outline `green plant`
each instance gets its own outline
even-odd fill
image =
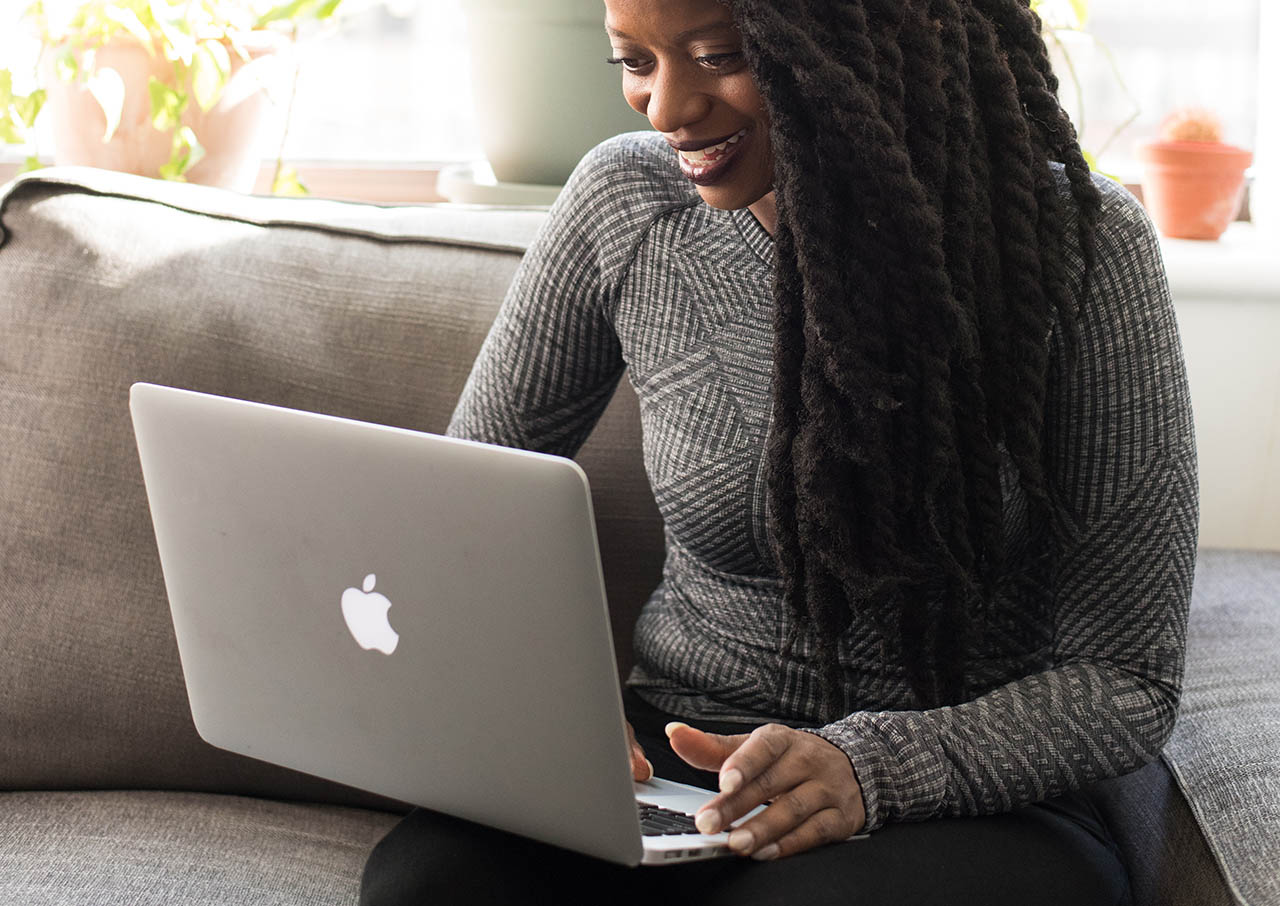
[[[1098,160],[1111,144],[1141,114],[1138,104],[1126,85],[1111,49],[1087,29],[1091,8],[1091,0],[1030,0],[1030,7],[1041,19],[1046,43],[1059,52],[1075,94],[1076,110],[1073,120],[1079,136],[1084,137],[1086,124],[1083,88],[1075,64],[1063,38],[1064,34],[1078,35],[1090,41],[1105,57],[1117,84],[1133,108],[1127,119],[1115,127],[1100,147],[1095,151],[1082,147],[1083,156],[1091,169],[1098,170]]]
[[[253,30],[274,29],[296,40],[301,23],[331,20],[344,0],[78,0],[73,3],[36,0],[22,16],[38,32],[43,54],[53,54],[53,68],[58,78],[83,84],[102,108],[108,125],[103,139],[108,142],[118,126],[124,101],[123,88],[114,72],[98,70],[94,61],[96,51],[115,38],[131,37],[153,56],[160,55],[171,64],[172,78],[150,78],[149,90],[152,127],[162,132],[174,132],[170,159],[160,170],[164,178],[179,180],[204,155],[197,135],[180,121],[192,102],[206,112],[218,103],[232,73],[233,58],[250,59],[242,37]],[[22,96],[14,92],[13,72],[0,68],[0,142],[16,144],[29,143],[47,94],[39,87]],[[277,158],[272,190],[280,194],[305,194],[292,169],[284,167],[281,153]],[[23,171],[41,166],[34,153],[24,162]],[[286,130],[293,102],[292,91],[285,116]]]

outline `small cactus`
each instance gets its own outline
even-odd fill
[[[1220,118],[1213,112],[1204,108],[1189,107],[1176,110],[1167,116],[1160,125],[1159,135],[1163,141],[1184,141],[1218,143],[1222,142],[1223,128]]]

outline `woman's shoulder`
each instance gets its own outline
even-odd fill
[[[1095,171],[1091,173],[1092,183],[1098,193],[1100,204],[1092,238],[1095,266],[1085,307],[1103,316],[1103,308],[1162,305],[1167,294],[1160,241],[1154,225],[1142,202],[1122,184]],[[1064,257],[1070,289],[1078,299],[1081,295],[1085,259],[1081,251],[1077,207],[1071,195],[1071,187],[1062,164],[1052,162],[1051,167],[1058,182],[1065,213]]]
[[[566,202],[592,213],[605,213],[614,221],[648,220],[665,211],[687,207],[701,200],[696,191],[681,173],[673,151],[659,133],[642,131],[621,134],[607,139],[590,150],[579,162],[565,187]]]
[[[1091,181],[1099,196],[1100,204],[1095,232],[1098,248],[1106,247],[1114,251],[1118,246],[1136,252],[1150,253],[1159,249],[1158,238],[1153,224],[1142,202],[1122,184],[1096,171],[1090,171]],[[1072,189],[1063,164],[1051,161],[1050,168],[1058,184],[1059,192],[1065,202],[1067,233],[1069,241],[1077,224],[1077,209],[1071,194]],[[1073,245],[1070,250],[1078,257],[1079,249]]]

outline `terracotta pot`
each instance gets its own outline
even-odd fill
[[[1166,237],[1217,240],[1239,213],[1244,194],[1244,174],[1254,158],[1251,152],[1231,145],[1211,142],[1158,141],[1138,146],[1137,152],[1144,169],[1142,181],[1143,201],[1159,231]]]
[[[86,86],[78,81],[65,81],[55,76],[53,63],[62,48],[52,47],[42,57],[41,80],[48,93],[47,109],[52,118],[55,162],[60,165],[83,165],[155,177],[171,155],[173,131],[161,132],[152,127],[149,77],[172,80],[171,64],[159,53],[153,56],[135,39],[121,35],[96,51],[95,68],[115,70],[124,85],[124,101],[119,126],[109,141],[103,142],[107,117]],[[241,39],[251,59],[247,63],[232,51],[232,72],[218,103],[206,112],[191,98],[181,123],[192,128],[206,155],[185,173],[186,181],[251,192],[263,157],[273,155],[273,149],[261,148],[261,140],[274,134],[272,96],[282,100],[292,72],[292,49],[288,38],[273,32],[252,32]]]

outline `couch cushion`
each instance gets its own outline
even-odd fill
[[[0,902],[30,906],[163,906],[226,906],[289,906],[352,906],[357,902],[361,872],[369,851],[399,818],[384,812],[311,804],[292,804],[235,796],[153,792],[0,793]]]
[[[1236,902],[1187,802],[1172,777],[1163,759],[1159,758],[1136,772],[1099,783],[1093,789],[1094,798],[1126,862],[1135,906],[1232,906]]]
[[[1188,802],[1235,897],[1249,906],[1280,906],[1280,552],[1201,550],[1198,556],[1189,626],[1184,688],[1178,720],[1163,756]]]
[[[0,789],[115,788],[188,789],[350,803],[389,803],[214,749],[199,739],[191,722],[128,412],[129,384],[147,381],[414,429],[442,431],[522,253],[545,213],[447,207],[389,208],[295,199],[260,198],[106,172],[53,170],[29,175],[0,190],[0,652]],[[578,459],[592,480],[609,596],[624,667],[634,615],[661,575],[661,523],[643,470],[636,399],[625,382]]]

